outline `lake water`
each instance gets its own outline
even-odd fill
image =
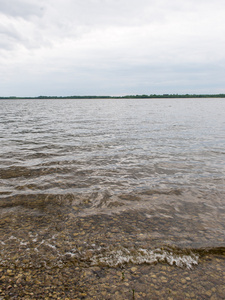
[[[126,265],[165,264],[190,270],[199,265],[201,258],[209,254],[224,257],[225,248],[225,99],[82,99],[80,100],[0,100],[0,208],[1,242],[0,267],[37,268],[61,268],[69,264],[88,267],[122,267]]]

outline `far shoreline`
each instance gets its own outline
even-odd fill
[[[225,98],[225,94],[152,94],[148,95],[144,94],[142,95],[135,95],[115,96],[95,96],[91,95],[85,96],[80,96],[76,95],[72,96],[46,96],[26,97],[19,97],[15,96],[1,97],[0,95],[0,100],[10,100],[25,99],[29,100],[36,99],[46,99],[44,100],[53,99],[153,99],[182,98]]]

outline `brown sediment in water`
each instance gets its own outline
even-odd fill
[[[51,269],[45,268],[0,268],[0,291],[1,299],[224,299],[225,291],[225,259],[221,256],[213,256],[209,255],[200,260],[200,264],[191,270],[178,268],[175,266],[169,266],[165,264],[149,265],[145,264],[139,265],[127,265],[123,267],[111,268],[103,266],[77,266],[70,264],[61,268],[56,267]]]

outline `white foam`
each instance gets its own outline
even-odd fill
[[[121,266],[128,263],[139,264],[147,263],[148,264],[154,264],[159,262],[163,262],[171,265],[175,265],[182,268],[187,267],[185,268],[191,269],[193,266],[198,264],[198,255],[192,253],[188,254],[178,254],[168,250],[160,249],[149,250],[147,249],[129,250],[125,248],[122,248],[118,250],[105,251],[102,253],[95,255],[91,258],[91,264],[96,265],[103,264],[112,267]]]
[[[17,240],[17,238],[16,237],[12,235],[12,236],[9,237],[8,240]]]
[[[53,249],[56,249],[56,246],[46,242],[45,244],[47,244],[45,245]]]
[[[23,246],[28,244],[28,242],[26,242],[20,241],[20,245]]]

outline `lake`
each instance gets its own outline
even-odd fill
[[[40,290],[51,284],[59,298],[76,296],[93,299],[96,294],[101,299],[149,299],[150,295],[161,298],[223,299],[225,277],[225,99],[202,99],[111,99],[45,100],[0,100],[0,207],[1,241],[0,268],[3,278],[2,295],[11,299],[19,295],[18,289],[31,290],[34,298],[41,298]],[[50,272],[57,269],[59,273],[68,272],[68,284],[71,273],[77,282],[65,289],[65,274],[60,277]],[[23,281],[24,271],[31,280],[37,275],[41,283],[35,288]],[[12,283],[12,278],[17,278],[16,288]],[[54,283],[54,277],[61,282],[58,286]],[[46,273],[51,274],[46,280]]]

